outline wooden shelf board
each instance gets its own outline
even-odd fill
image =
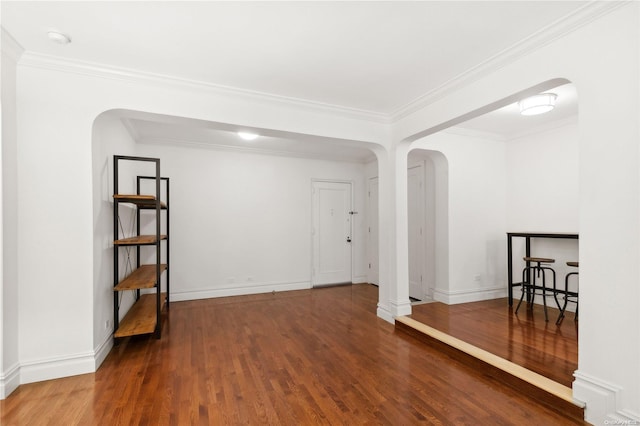
[[[146,294],[141,296],[139,300],[134,304],[120,323],[119,327],[114,334],[115,338],[154,333],[156,326],[156,294]],[[161,303],[164,305],[166,298],[166,293],[161,293]]]
[[[152,195],[126,194],[114,194],[113,198],[121,202],[134,204],[141,208],[147,209],[151,209],[155,208],[156,197]],[[167,205],[163,202],[160,203],[162,209],[166,209]]]
[[[142,265],[119,283],[114,288],[115,291],[135,290],[136,289],[151,288],[155,286],[156,282],[156,264],[151,264],[149,265]],[[166,264],[160,264],[161,273],[168,268]]]
[[[133,245],[152,245],[156,243],[156,235],[142,235],[121,239],[114,241],[114,245],[122,246]],[[162,240],[166,240],[168,235],[161,235],[160,238]]]

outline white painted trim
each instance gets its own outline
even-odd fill
[[[20,366],[16,363],[0,376],[0,400],[4,399],[10,395],[15,389],[17,389],[20,383]]]
[[[508,297],[507,290],[503,285],[499,286],[489,287],[465,290],[449,291],[437,288],[434,289],[433,300],[447,304],[453,304],[466,303]]]
[[[409,299],[401,301],[398,300],[394,301],[390,301],[391,307],[390,305],[390,310],[394,318],[407,315],[411,315],[412,309],[411,303]]]
[[[367,275],[357,275],[359,276],[354,276],[352,279],[352,283],[355,284],[368,284],[368,280]]]
[[[310,289],[311,285],[310,281],[303,281],[301,282],[284,282],[262,283],[254,283],[250,285],[227,287],[217,287],[205,289],[171,292],[171,301],[174,302],[212,298],[264,293],[297,290]]]
[[[585,416],[586,421],[593,424],[609,424],[613,425],[617,424],[621,425],[626,424],[640,424],[640,414],[618,408],[620,399],[620,394],[623,390],[623,388],[577,370],[574,374],[575,379],[572,386],[574,397],[586,403]]]
[[[392,324],[395,324],[395,320],[393,315],[391,313],[387,306],[380,303],[378,303],[377,310],[377,316],[386,321]]]
[[[95,372],[95,352],[88,352],[68,356],[29,361],[21,363],[20,368],[20,384],[30,383]]]
[[[152,84],[199,91],[210,91],[212,96],[230,96],[239,97],[251,102],[272,103],[309,111],[333,114],[339,116],[381,123],[388,123],[388,118],[386,114],[314,101],[278,95],[184,78],[98,63],[60,57],[28,51],[23,54],[19,64],[21,66],[44,69],[66,73],[129,82],[135,84]]]
[[[0,27],[0,36],[2,40],[2,52],[7,54],[10,58],[16,62],[19,60],[25,49],[15,40],[11,34],[7,32],[4,28]]]
[[[111,350],[113,346],[113,339],[110,333],[105,339],[98,347],[94,349],[94,370],[96,371],[104,361],[107,356]]]
[[[469,84],[522,57],[570,33],[604,15],[624,5],[626,1],[614,2],[595,2],[590,2],[568,15],[559,19],[530,36],[501,51],[487,60],[464,72],[434,89],[393,111],[382,112],[365,110],[336,105],[215,84],[207,82],[177,77],[87,61],[75,60],[28,51],[23,52],[18,65],[88,76],[130,82],[137,84],[156,84],[200,91],[206,90],[211,91],[214,96],[226,95],[237,96],[255,102],[275,103],[309,111],[320,112],[380,123],[393,123],[419,110],[465,85]],[[3,36],[8,33],[3,28]]]
[[[620,2],[589,2],[582,7],[542,28],[532,35],[499,52],[488,59],[462,73],[429,92],[418,97],[411,102],[399,108],[390,114],[390,122],[394,123],[436,101],[446,96],[450,93],[483,77],[510,63],[530,54],[540,48],[552,42],[609,13],[625,4],[625,0]]]

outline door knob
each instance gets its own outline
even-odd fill
[[[349,238],[348,236],[346,241],[350,243],[352,241],[350,237]]]

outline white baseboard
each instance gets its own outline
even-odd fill
[[[105,339],[98,347],[94,349],[94,371],[96,371],[104,361],[107,356],[113,347],[113,342],[114,344],[113,338],[110,333]]]
[[[19,364],[15,364],[0,376],[0,400],[4,399],[8,396],[16,389],[17,389],[20,383],[20,368]]]
[[[436,288],[434,289],[433,298],[436,301],[442,302],[446,304],[453,304],[466,303],[506,297],[508,296],[506,286],[500,286],[479,288],[466,290],[448,291]]]
[[[92,352],[61,357],[33,361],[17,364],[4,374],[0,376],[0,399],[4,399],[22,384],[30,383],[54,379],[95,372],[102,363],[110,351],[113,346],[113,338],[109,335],[102,344]]]
[[[363,275],[359,276],[354,276],[352,279],[352,283],[357,284],[369,283],[367,276],[366,275]]]
[[[171,293],[171,301],[183,301],[222,297],[264,293],[307,289],[311,289],[311,284],[308,280],[304,282],[274,283],[254,283],[250,285],[239,285],[204,289],[187,291],[179,291]]]
[[[88,352],[69,356],[46,359],[25,362],[20,364],[20,384],[24,384],[65,377],[95,372],[96,358],[94,352]]]
[[[390,301],[390,310],[394,318],[396,317],[410,315],[412,311],[411,303],[409,299],[403,301]]]
[[[575,380],[572,385],[574,398],[586,403],[585,416],[586,421],[593,424],[640,424],[640,414],[618,407],[620,399],[620,394],[623,390],[622,388],[579,371],[574,372]]]
[[[394,317],[391,312],[387,306],[380,303],[378,303],[377,310],[377,316],[386,321],[392,324],[395,324],[395,320]]]

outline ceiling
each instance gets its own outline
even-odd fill
[[[297,135],[261,134],[258,139],[249,141],[239,138],[234,127],[222,128],[205,121],[163,116],[155,114],[135,113],[135,117],[131,117],[132,114],[124,113],[123,120],[130,133],[138,143],[153,144],[191,146],[201,148],[212,148],[233,151],[249,152],[259,154],[278,155],[290,157],[311,158],[325,160],[365,163],[375,159],[373,152],[360,144],[347,141],[334,141],[327,138],[310,137],[305,135]]]
[[[169,76],[224,87],[329,105],[388,117],[472,70],[575,13],[587,3],[582,1],[436,1],[414,2],[31,2],[1,1],[1,24],[27,52],[37,55],[51,55],[73,61],[86,62]],[[466,128],[501,134],[513,134],[520,131],[507,118],[511,116],[506,109],[497,115],[465,123]],[[54,28],[71,36],[72,43],[65,45],[53,44],[45,34]],[[148,124],[132,123],[141,132],[151,132]],[[275,149],[286,148],[284,141],[274,142]],[[205,135],[189,135],[194,141]],[[504,131],[501,126],[513,126]]]

